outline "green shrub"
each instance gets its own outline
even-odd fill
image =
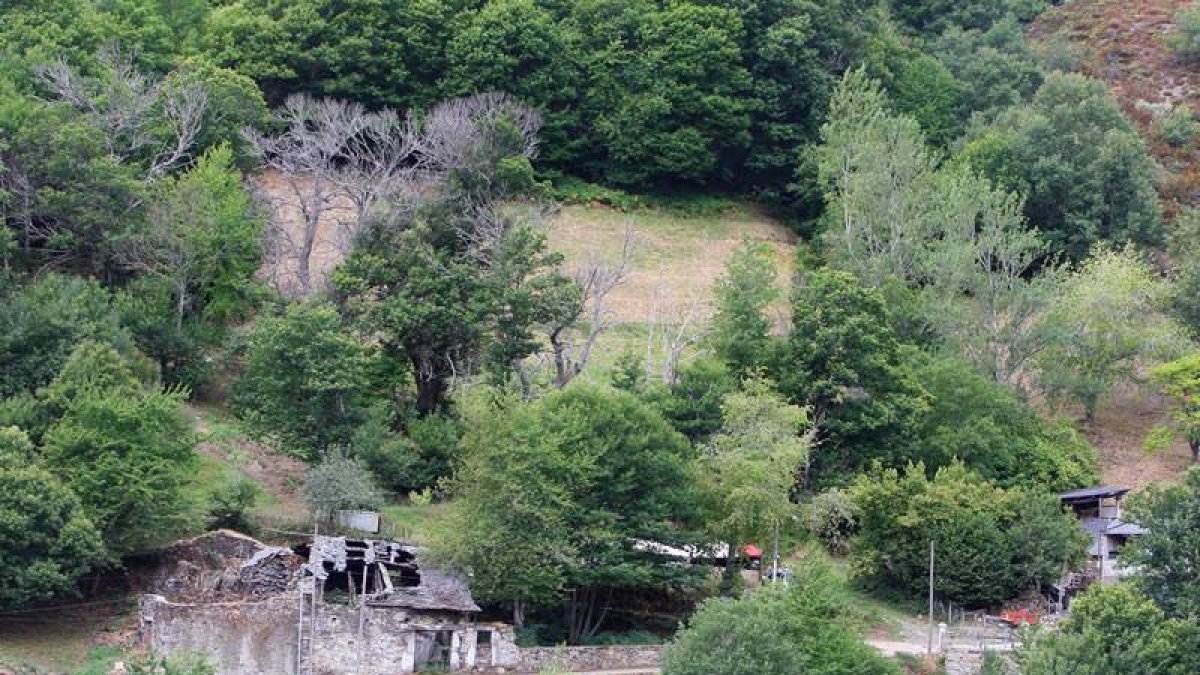
[[[1170,35],[1168,39],[1169,46],[1180,55],[1188,59],[1195,59],[1200,57],[1200,5],[1193,3],[1177,11],[1175,16],[1176,28]]]
[[[261,491],[259,487],[252,479],[236,474],[232,474],[226,477],[225,482],[214,489],[210,495],[210,503],[208,511],[209,529],[231,529],[244,532],[249,530],[251,526],[248,519],[248,512],[254,505]]]
[[[1154,122],[1154,131],[1162,141],[1174,147],[1184,147],[1190,145],[1195,139],[1200,130],[1200,124],[1196,120],[1193,112],[1188,104],[1180,104],[1171,109],[1170,114]]]
[[[848,551],[851,538],[857,526],[857,508],[847,493],[839,489],[835,488],[819,494],[805,507],[804,512],[807,528],[825,547],[830,553],[843,554]]]
[[[812,561],[801,567],[788,587],[770,586],[738,600],[717,598],[706,601],[666,647],[663,656],[663,675],[769,675],[822,674],[891,675],[899,672],[898,667],[862,641],[855,632],[847,609],[850,604],[845,589],[827,565]]]
[[[419,491],[435,486],[438,481],[450,474],[452,461],[457,452],[461,430],[457,419],[450,415],[434,413],[408,421],[407,428],[403,433],[392,430],[390,406],[380,404],[369,411],[366,420],[355,433],[352,443],[357,455],[374,475],[383,488],[399,494]]]
[[[359,461],[348,454],[344,449],[335,447],[328,451],[323,459],[306,473],[302,496],[315,517],[319,519],[331,519],[335,511],[347,509],[374,509],[382,505],[383,498],[371,475]]]

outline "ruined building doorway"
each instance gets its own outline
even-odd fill
[[[446,630],[422,630],[416,631],[414,663],[419,671],[427,667],[449,669],[452,646],[452,631]]]

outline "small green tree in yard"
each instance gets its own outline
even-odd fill
[[[902,473],[891,469],[860,477],[849,492],[859,513],[859,532],[852,545],[854,571],[861,579],[920,598],[928,591],[928,547],[934,540],[938,558],[937,594],[959,605],[986,606],[996,604],[1040,583],[1058,579],[1064,564],[1081,559],[1086,541],[1075,520],[1063,512],[1056,498],[1015,489],[1004,490],[987,482],[958,463],[942,468],[930,480],[919,463]]]
[[[713,321],[713,341],[718,355],[737,376],[746,376],[754,368],[766,364],[770,347],[771,320],[767,313],[770,305],[780,294],[775,285],[775,267],[770,246],[764,243],[746,240],[726,265],[725,273],[717,282],[715,289],[717,308]]]
[[[363,412],[360,400],[371,363],[371,353],[353,336],[342,330],[340,316],[331,305],[291,305],[282,316],[265,317],[256,324],[250,337],[245,371],[234,387],[233,406],[254,431],[277,442],[286,450],[307,459],[314,459],[319,452],[334,445],[348,443]]]
[[[306,473],[302,493],[302,497],[317,520],[330,521],[338,510],[355,509],[375,509],[382,505],[383,498],[371,475],[359,460],[351,456],[342,447],[334,447],[327,451],[324,457]]]
[[[708,521],[715,534],[727,542],[730,552],[740,551],[743,544],[753,541],[767,541],[773,530],[785,524],[797,511],[789,498],[808,457],[809,439],[802,434],[807,419],[804,409],[787,403],[764,379],[753,377],[744,381],[742,390],[725,395],[722,407],[722,429],[710,438],[703,451],[700,474],[702,483],[710,496],[712,508]],[[732,578],[736,556],[730,554],[727,572]]]
[[[36,462],[33,445],[25,433],[14,427],[0,428],[0,607],[11,608],[32,601],[45,600],[71,590],[79,576],[109,561],[100,536],[76,496],[54,476]]]
[[[1108,675],[1114,673],[1143,673],[1157,675],[1185,675],[1200,671],[1200,626],[1194,622],[1167,618],[1153,602],[1127,585],[1108,586],[1095,584],[1072,602],[1070,615],[1056,631],[1038,634],[1019,656],[1021,672],[1027,675]]]
[[[1101,247],[1071,274],[1051,309],[1041,320],[1041,329],[1048,334],[1047,345],[1037,359],[1039,387],[1055,402],[1075,401],[1083,405],[1086,421],[1092,421],[1101,402],[1117,384],[1134,380],[1139,360],[1176,354],[1185,342],[1182,329],[1164,313],[1169,290],[1132,246],[1121,250]]]
[[[1172,416],[1175,428],[1161,427],[1155,430],[1147,440],[1147,449],[1152,450],[1159,449],[1167,444],[1178,434],[1186,441],[1191,451],[1194,462],[1200,462],[1200,352],[1156,367],[1150,373],[1151,379],[1173,403]]]
[[[1134,581],[1139,589],[1158,604],[1169,616],[1195,620],[1200,617],[1200,582],[1195,571],[1200,565],[1200,468],[1192,467],[1185,474],[1181,483],[1153,485],[1130,501],[1128,509],[1129,518],[1146,528],[1147,532],[1133,541],[1124,556],[1129,565],[1139,571]]]
[[[762,589],[739,600],[711,599],[704,603],[664,649],[663,675],[847,675],[897,675],[900,671],[898,666],[861,640],[847,611],[850,604],[845,586],[826,564],[806,560],[788,587],[774,586]]]

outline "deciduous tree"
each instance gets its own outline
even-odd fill
[[[348,443],[357,424],[364,415],[362,395],[368,386],[373,353],[342,327],[340,316],[331,305],[298,305],[289,306],[283,315],[265,317],[259,320],[250,336],[245,371],[234,386],[233,403],[240,416],[258,433],[278,443],[286,451],[311,460],[330,446]]]
[[[63,417],[47,432],[44,440],[46,464],[78,496],[109,549],[117,554],[127,554],[163,543],[187,530],[194,510],[181,491],[196,463],[193,434],[181,411],[182,392],[162,392],[151,389],[140,391],[83,391],[71,401]]]
[[[1087,422],[1093,420],[1100,402],[1120,383],[1134,380],[1139,360],[1174,356],[1184,345],[1182,330],[1164,312],[1168,289],[1136,250],[1130,247],[1121,250],[1101,247],[1071,273],[1049,311],[1040,320],[1039,329],[1047,333],[1047,345],[1037,358],[1038,384],[1054,401],[1074,400],[1082,404]]]
[[[811,439],[802,432],[808,418],[802,408],[788,403],[772,389],[772,383],[753,376],[743,381],[741,390],[727,394],[722,401],[722,427],[708,441],[703,450],[700,469],[701,483],[710,495],[712,510],[707,519],[714,534],[726,542],[729,550],[727,574],[736,574],[736,554],[746,542],[767,541],[774,529],[785,525],[796,512],[790,498],[799,476],[806,466]]]
[[[1134,584],[1170,616],[1195,621],[1200,615],[1200,586],[1193,571],[1200,562],[1200,495],[1200,468],[1188,468],[1179,484],[1164,484],[1152,486],[1130,502],[1129,517],[1147,530],[1145,534],[1134,540],[1127,553],[1129,564],[1138,571]]]

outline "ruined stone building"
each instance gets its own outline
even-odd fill
[[[143,596],[140,618],[143,644],[157,653],[200,652],[215,660],[222,675],[275,675],[289,673],[385,675],[434,668],[455,671],[514,669],[521,659],[510,625],[476,622],[478,608],[462,578],[424,563],[420,549],[393,542],[317,536],[312,542],[293,548],[271,547],[237,533],[220,531],[182,542],[169,549],[152,586],[159,592]]]

